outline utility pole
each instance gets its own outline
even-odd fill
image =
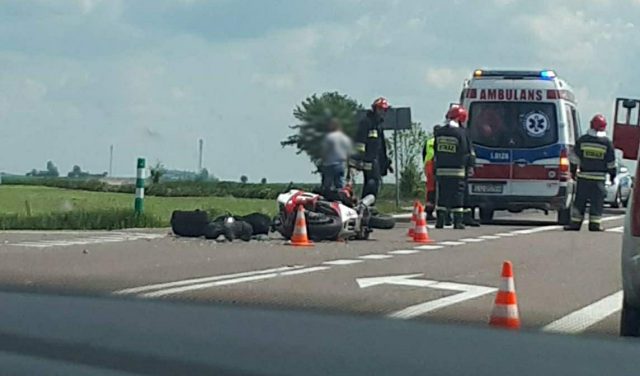
[[[203,166],[203,147],[204,141],[201,137],[199,140],[199,154],[198,171],[197,171],[198,173],[202,172]]]
[[[112,143],[110,146],[110,150],[109,167],[109,177],[113,177],[113,151],[114,147]]]

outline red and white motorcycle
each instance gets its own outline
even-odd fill
[[[298,206],[304,206],[307,226],[307,232],[310,239],[315,241],[330,240],[366,240],[374,229],[392,229],[395,225],[395,221],[392,217],[380,215],[372,215],[371,208],[375,202],[375,197],[371,194],[358,201],[353,198],[351,187],[348,186],[339,192],[333,192],[332,197],[328,198],[319,194],[293,189],[279,195],[277,199],[279,210],[279,214],[274,223],[276,229],[284,238],[289,239],[293,232]]]

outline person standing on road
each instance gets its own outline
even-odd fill
[[[468,144],[466,132],[459,124],[467,119],[467,111],[462,106],[452,106],[447,113],[447,122],[444,126],[437,129],[435,133],[434,151],[435,155],[435,173],[437,185],[437,204],[436,209],[437,215],[436,228],[444,228],[447,212],[453,212],[454,229],[464,229],[463,216],[463,211],[465,180],[466,173],[471,155],[471,150]]]
[[[579,231],[583,220],[587,202],[590,202],[589,221],[589,231],[602,231],[601,222],[604,200],[606,193],[605,184],[607,172],[610,176],[612,182],[616,177],[616,169],[615,152],[611,141],[607,137],[605,131],[607,123],[604,115],[598,114],[592,118],[589,132],[578,139],[571,155],[571,173],[573,177],[577,177],[577,190],[571,210],[571,223],[563,228],[568,231]]]
[[[363,119],[359,122],[355,140],[355,154],[350,162],[351,166],[363,171],[364,179],[364,185],[362,193],[362,197],[372,194],[377,197],[381,185],[382,177],[387,175],[387,172],[393,172],[390,160],[387,155],[387,149],[382,127],[385,113],[390,107],[388,101],[381,97],[375,100]]]
[[[345,184],[345,171],[348,157],[351,153],[352,145],[350,138],[342,132],[342,126],[339,120],[334,118],[329,121],[328,126],[328,132],[324,138],[322,145],[322,151],[323,157],[321,169],[323,190],[327,191],[332,190],[339,190],[343,188]]]
[[[435,210],[436,186],[434,171],[434,146],[435,138],[431,136],[426,139],[422,154],[424,162],[424,170],[426,182],[425,189],[426,187],[426,207],[427,219],[430,220],[436,219],[433,214]],[[434,131],[440,125],[436,125],[434,127]]]

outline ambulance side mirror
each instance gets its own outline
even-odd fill
[[[637,105],[637,101],[628,99],[623,101],[623,107],[628,110],[634,109]]]

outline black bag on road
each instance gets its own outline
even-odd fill
[[[204,211],[197,210],[193,211],[173,211],[170,222],[172,230],[175,235],[186,237],[199,237],[205,235],[205,230],[209,222],[208,214]]]

